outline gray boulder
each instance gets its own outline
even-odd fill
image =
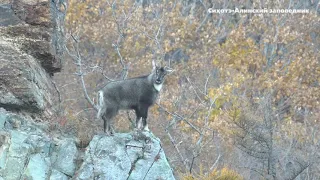
[[[76,169],[75,161],[76,161],[78,155],[78,151],[74,141],[69,139],[67,139],[62,142],[57,151],[57,156],[56,160],[54,164],[54,168],[67,175],[72,176],[73,176]]]
[[[61,143],[54,141],[46,131],[48,125],[33,122],[32,118],[26,115],[22,116],[14,113],[12,113],[0,108],[0,117],[1,121],[4,125],[0,129],[0,176],[7,180],[27,179],[34,180],[49,179],[53,166],[52,154],[59,154],[58,149],[64,149],[64,153],[68,154],[77,155],[74,151],[69,151],[69,148],[65,149],[62,146],[66,143]],[[67,172],[71,168],[66,167],[63,171]],[[70,162],[68,165],[75,168],[75,164],[70,164]],[[72,144],[69,140],[68,144]]]
[[[46,161],[45,157],[43,154],[37,153],[38,154],[30,155],[29,157],[29,161],[27,166],[25,169],[23,177],[24,176],[23,180],[24,179],[33,180],[43,180],[47,178],[49,174],[50,162]]]
[[[75,179],[111,179],[109,180],[136,179],[165,179],[169,180],[174,178],[172,171],[166,158],[159,139],[155,137],[152,133],[146,132],[141,133],[123,134],[115,134],[114,136],[96,135],[90,143],[86,151],[84,161],[79,170],[77,171]]]

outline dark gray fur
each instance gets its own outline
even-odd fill
[[[99,100],[98,113],[97,117],[104,120],[104,131],[107,133],[113,133],[111,128],[110,123],[113,117],[117,115],[118,111],[122,109],[128,110],[132,109],[135,110],[137,119],[136,120],[136,127],[140,123],[140,119],[142,119],[143,128],[145,128],[147,124],[146,120],[148,115],[148,110],[150,106],[154,104],[157,98],[163,83],[165,75],[172,71],[171,69],[164,67],[158,68],[153,63],[153,68],[152,73],[148,75],[124,80],[120,81],[111,82],[109,83],[99,91]],[[156,87],[160,87],[157,91]]]

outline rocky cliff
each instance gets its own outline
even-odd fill
[[[13,0],[11,4],[0,4],[0,130],[0,179],[10,180],[23,179],[55,179],[59,180],[70,179],[174,179],[174,177],[158,138],[154,137],[152,133],[144,132],[135,132],[124,134],[115,134],[114,136],[96,135],[85,150],[78,148],[75,138],[52,132],[49,127],[50,120],[54,114],[57,102],[58,92],[51,78],[54,73],[61,70],[62,64],[64,41],[63,37],[64,31],[64,19],[67,8],[66,2],[62,0],[43,1],[25,0]]]
[[[50,110],[53,104],[53,97],[57,97],[55,89],[50,77],[55,72],[60,71],[61,67],[61,61],[63,53],[63,26],[65,10],[60,6],[66,7],[63,1],[56,2],[52,1],[13,0],[12,4],[5,4],[0,6],[1,17],[0,26],[0,106],[8,110],[35,112],[46,111],[50,114]]]

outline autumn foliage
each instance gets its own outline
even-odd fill
[[[320,61],[319,53],[320,33],[319,10],[315,4],[296,1],[273,2],[228,1],[134,1],[130,0],[110,1],[88,0],[84,1],[70,0],[68,13],[66,18],[68,46],[71,50],[75,43],[71,35],[77,38],[84,69],[86,86],[90,97],[95,98],[95,93],[111,79],[118,80],[148,74],[151,69],[151,59],[176,69],[174,73],[167,79],[157,104],[150,109],[148,120],[150,129],[160,138],[170,162],[176,173],[185,173],[182,179],[258,179],[262,178],[273,179],[291,179],[299,176],[303,179],[308,176],[314,179],[320,178],[319,160],[320,78]],[[70,57],[66,59],[64,73],[55,77],[60,85],[63,96],[63,115],[70,121],[65,124],[83,130],[74,132],[85,142],[97,132],[102,130],[101,122],[94,121],[96,113],[85,99],[77,76],[64,76],[77,72],[77,67]],[[287,8],[309,8],[311,13],[303,14],[208,14],[207,9],[214,6],[216,8]],[[134,122],[134,113],[123,113],[115,118],[114,125],[118,132],[131,131],[128,119]],[[91,124],[97,124],[91,130],[81,127],[87,123],[77,121],[80,117]],[[129,77],[122,76],[126,70]]]

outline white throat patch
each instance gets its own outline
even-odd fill
[[[162,88],[162,84],[155,84],[154,82],[154,87],[159,93],[161,89]]]

